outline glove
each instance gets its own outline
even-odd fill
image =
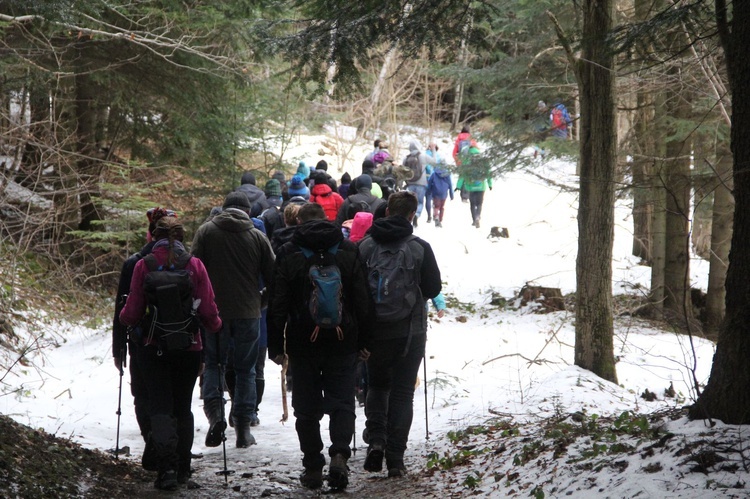
[[[490,185],[489,190],[492,191],[492,187]]]

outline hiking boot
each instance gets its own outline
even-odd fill
[[[475,217],[473,224],[476,228],[480,228],[480,220],[478,216],[476,219]]]
[[[440,228],[442,227],[442,225],[441,221],[437,220],[435,222],[435,227]]]
[[[403,461],[398,461],[394,462],[387,462],[388,474],[388,478],[397,478],[401,477],[406,476],[407,472],[406,468]]]
[[[213,398],[204,402],[204,411],[208,419],[209,427],[206,437],[205,442],[206,447],[218,447],[223,441],[224,437],[224,433],[227,427],[227,424],[222,417],[223,401],[221,398]]]
[[[322,487],[323,483],[323,475],[322,470],[314,470],[306,468],[300,476],[300,482],[303,487],[310,489],[318,489]]]
[[[259,425],[260,423],[259,419],[257,415],[258,414],[253,414],[250,419],[250,423],[249,423],[251,427],[255,427]]]
[[[431,223],[433,219],[432,218],[429,214],[426,222],[429,223]]]
[[[236,422],[237,425],[235,429],[236,433],[236,448],[246,448],[256,444],[256,440],[254,436],[250,433],[250,426],[249,422]]]
[[[348,475],[347,458],[340,454],[337,454],[332,457],[329,468],[328,481],[329,487],[333,490],[344,490],[348,484]]]
[[[180,484],[187,484],[192,474],[190,470],[184,471],[186,470],[180,470],[177,474],[177,482]]]
[[[167,470],[169,471],[160,472],[154,484],[156,489],[171,491],[177,490],[179,486],[177,474],[174,470]]]
[[[379,443],[374,443],[369,445],[364,465],[364,470],[371,472],[378,472],[382,471],[384,454],[384,445]]]

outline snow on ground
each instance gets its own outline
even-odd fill
[[[448,202],[442,230],[427,223],[423,213],[417,234],[432,244],[442,271],[445,293],[459,303],[441,320],[432,320],[428,339],[426,403],[423,378],[415,396],[415,417],[410,437],[409,463],[423,468],[427,454],[447,452],[451,448],[444,435],[501,415],[531,434],[539,429],[533,425],[556,414],[577,412],[615,417],[625,411],[647,413],[681,405],[693,395],[689,366],[694,360],[686,337],[655,330],[645,323],[631,318],[617,318],[615,345],[620,386],[602,380],[573,365],[574,319],[568,311],[539,316],[526,309],[501,309],[489,304],[493,290],[511,301],[525,283],[561,288],[564,294],[574,292],[577,243],[576,195],[545,183],[540,176],[575,187],[574,164],[553,161],[538,167],[535,175],[517,172],[496,180],[493,190],[486,193],[481,230],[472,226],[468,205],[457,198]],[[65,324],[50,325],[46,337],[66,338],[58,347],[48,345],[34,357],[35,366],[16,365],[3,381],[0,411],[23,423],[103,450],[115,447],[118,374],[111,361],[111,342],[107,316],[99,327],[93,329]],[[261,425],[253,431],[259,444],[248,450],[235,449],[230,429],[228,452],[231,465],[238,469],[282,461],[297,469],[300,457],[292,416],[286,425],[279,422],[282,410],[279,367],[266,362],[267,389],[260,410]],[[644,474],[634,465],[611,479],[605,495],[595,488],[581,493],[581,477],[568,470],[554,474],[557,488],[546,485],[547,497],[635,497],[718,497],[718,492],[705,489],[706,476],[681,477],[690,487],[675,487],[671,472]],[[627,203],[617,203],[613,270],[615,292],[648,288],[649,268],[638,266],[630,255],[632,223]],[[128,445],[137,459],[143,448],[124,376],[119,445]],[[713,354],[713,343],[696,338],[697,380],[707,381]],[[195,389],[196,438],[193,452],[214,455],[221,451],[202,446],[207,426]],[[672,432],[682,431],[686,440],[701,432],[703,422],[670,422]],[[693,285],[706,289],[706,263],[692,260]],[[316,139],[310,139],[289,154],[308,154],[308,163],[316,164]],[[462,485],[451,484],[449,472],[435,475],[452,495],[462,495]],[[487,237],[491,226],[507,227],[510,238],[495,240]],[[487,485],[477,491],[495,497],[512,494]],[[358,407],[357,446],[362,448],[363,409]],[[647,402],[638,397],[646,388],[660,396],[658,401]],[[362,144],[352,154],[357,164],[369,148]],[[662,394],[672,382],[678,398],[665,398]],[[332,159],[330,172],[339,176],[344,170]],[[362,451],[349,464],[361,467]],[[537,474],[521,469],[530,482]],[[668,471],[672,465],[662,459],[661,466]],[[358,167],[347,165],[347,171],[358,173]],[[505,461],[502,474],[514,465]],[[449,145],[441,145],[441,152],[449,153]]]

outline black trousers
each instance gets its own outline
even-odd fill
[[[481,217],[482,208],[484,195],[486,193],[483,191],[469,192],[470,209],[472,218],[472,221],[475,221]]]
[[[321,357],[306,357],[296,356],[290,359],[289,364],[294,382],[294,389],[292,393],[292,404],[296,421],[295,425],[303,455],[303,466],[307,469],[319,470],[323,468],[325,461],[322,451],[324,447],[320,433],[320,421],[325,413],[330,416],[329,433],[331,444],[328,451],[330,457],[340,453],[348,459],[351,454],[350,443],[354,431],[355,413],[355,380],[356,354]]]
[[[408,437],[413,418],[413,403],[416,381],[420,365],[425,352],[426,334],[412,337],[406,352],[407,338],[373,341],[371,355],[367,363],[369,378],[369,384],[365,407],[366,421],[370,444],[378,442],[385,445],[385,456],[387,461],[401,461],[407,446]]]
[[[194,351],[165,352],[158,356],[156,346],[145,346],[139,351],[138,365],[148,391],[148,410],[151,427],[151,437],[155,454],[159,461],[159,471],[163,472],[168,470],[189,472],[194,432],[194,421],[191,406],[193,391],[200,367],[200,352]]]

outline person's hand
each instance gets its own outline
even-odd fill
[[[286,357],[286,355],[284,354],[279,354],[277,355],[271,359],[272,361],[273,362],[278,365],[282,365]]]
[[[438,309],[437,316],[439,318],[443,318],[443,317],[445,314],[445,309],[440,309],[439,311]]]
[[[493,188],[490,186],[489,189],[491,192]]]
[[[359,359],[363,361],[367,361],[371,355],[370,351],[365,348],[364,348],[359,351],[359,356],[358,354]]]

